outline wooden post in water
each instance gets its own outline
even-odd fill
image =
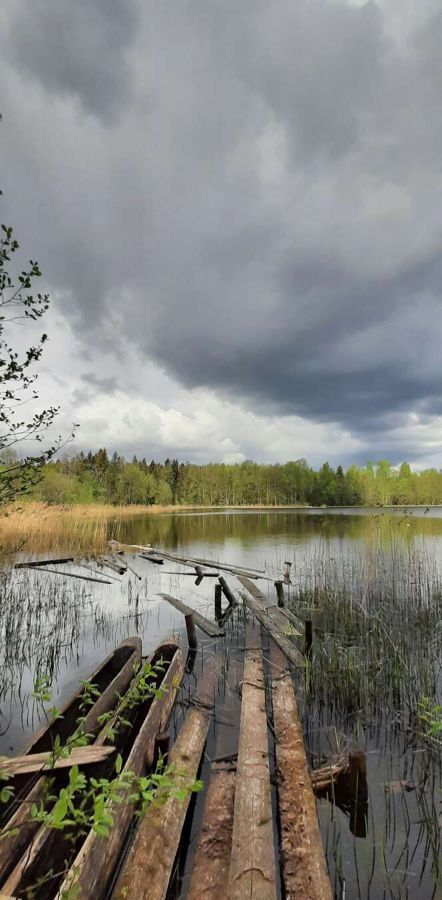
[[[279,580],[278,580],[274,582],[276,588],[278,607],[281,607],[280,608],[284,607],[284,592],[283,581]]]
[[[222,616],[222,586],[218,582],[215,586],[215,618],[218,622]]]
[[[354,750],[349,753],[349,780],[350,802],[350,831],[357,837],[365,838],[367,834],[368,790],[366,762],[366,754],[361,750]]]
[[[221,586],[223,592],[230,605],[237,605],[237,600],[226,581],[221,575],[219,578],[219,582]]]
[[[305,655],[310,658],[312,654],[313,634],[313,628],[311,620],[305,620]]]
[[[188,641],[189,648],[192,650],[196,650],[198,646],[198,642],[197,638],[195,625],[193,615],[191,614],[186,614],[185,619]]]

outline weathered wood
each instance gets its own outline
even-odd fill
[[[316,805],[306,760],[302,730],[298,715],[294,691],[289,672],[278,678],[273,679],[272,686],[279,813],[280,817],[282,874],[286,900],[332,900],[332,891],[327,872],[322,842],[317,817]]]
[[[185,619],[188,641],[189,648],[192,650],[196,650],[198,646],[198,642],[196,632],[194,619],[193,614],[186,614]]]
[[[63,576],[64,577],[69,577],[87,581],[92,582],[106,584],[111,584],[111,581],[94,577],[81,575],[75,573],[67,572],[63,570],[60,570],[39,566],[37,571],[40,571]],[[30,566],[26,564],[22,564],[21,568],[29,568]]]
[[[107,567],[121,575],[126,573],[127,567],[125,563],[119,560],[116,560],[111,557],[102,555],[97,558],[97,559],[100,564]]]
[[[105,841],[92,832],[86,838],[56,896],[61,900],[69,889],[74,889],[82,900],[99,900],[107,895],[107,888],[124,844],[134,809],[132,803],[124,803],[120,805],[110,804],[109,808],[114,819],[114,824],[110,836]],[[184,672],[184,664],[181,649],[177,648],[162,682],[162,697],[155,697],[127,758],[123,772],[131,772],[138,776],[142,775],[152,764],[154,756],[156,735],[166,728]]]
[[[173,555],[163,551],[157,550],[140,545],[132,545],[127,546],[136,549],[153,553],[163,558],[194,568],[196,564],[211,568],[216,568],[220,570],[229,572],[237,575],[242,574],[254,579],[259,579],[272,580],[265,575],[263,570],[250,569],[246,567],[230,565],[216,561],[184,556]]]
[[[16,775],[44,772],[50,776],[54,770],[69,768],[75,765],[82,766],[100,762],[114,753],[116,749],[112,746],[104,747],[96,747],[92,745],[80,748],[74,748],[68,756],[54,760],[53,754],[49,752],[33,754],[9,758],[5,757],[0,757],[0,772],[2,776],[12,777]]]
[[[312,654],[313,636],[313,628],[311,620],[305,620],[305,644],[304,651],[306,656],[310,658]]]
[[[218,622],[222,616],[222,589],[221,584],[217,583],[219,584],[215,584],[214,601],[215,606],[214,608],[215,614],[215,618]]]
[[[223,593],[226,598],[231,605],[235,606],[239,605],[237,599],[224,578],[225,577],[219,576],[219,583],[221,587]]]
[[[215,623],[211,622],[191,607],[167,593],[160,593],[159,595],[184,615],[192,615],[195,623],[203,632],[212,637],[216,637],[223,636],[225,632],[217,625]]]
[[[357,837],[365,838],[367,833],[368,791],[366,759],[365,753],[360,750],[354,750],[349,752],[349,781],[350,803],[350,831]]]
[[[175,860],[190,799],[189,792],[183,803],[172,795],[158,808],[152,806],[141,822],[117,885],[114,895],[115,900],[164,900]],[[169,765],[173,765],[176,771],[175,777],[178,788],[185,788],[196,778],[209,728],[209,717],[206,709],[192,709],[188,714],[169,757]]]
[[[74,557],[67,557],[63,558],[56,558],[52,559],[36,560],[24,562],[16,563],[14,566],[15,569],[28,568],[50,565],[57,565],[61,564],[74,562]]]
[[[278,607],[283,608],[285,604],[284,599],[284,588],[283,581],[278,580],[274,582],[276,590],[277,596],[277,601]]]
[[[269,764],[269,756],[262,651],[248,649],[245,654],[237,775],[235,797],[231,860],[227,896],[231,900],[276,900],[277,895]]]
[[[96,735],[100,727],[99,717],[109,711],[116,705],[119,696],[125,692],[134,674],[134,668],[141,660],[142,643],[140,638],[132,637],[123,642],[108,656],[92,674],[89,680],[96,685],[101,692],[96,702],[88,711],[83,727],[86,734]],[[29,822],[29,809],[33,802],[37,804],[44,798],[48,785],[48,777],[22,777],[18,781],[17,796],[26,801],[15,807],[11,805],[12,815],[1,822],[5,830],[18,829],[16,834],[4,834],[0,840],[0,883],[11,871],[32,837],[38,830],[38,823]],[[26,754],[49,751],[57,734],[64,743],[77,727],[77,719],[81,712],[82,686],[66,702],[60,709],[62,717],[50,726],[43,726],[32,738],[25,750]],[[119,658],[124,664],[118,669]]]
[[[144,559],[154,564],[162,565],[164,564],[164,560],[162,557],[156,556],[153,554],[145,554],[141,553],[140,555],[139,553],[140,558]]]
[[[205,803],[203,821],[198,841],[189,888],[185,900],[225,900],[227,879],[228,881],[232,842],[236,772],[219,762],[213,766]]]
[[[284,611],[280,609],[269,601],[255,585],[247,578],[242,576],[238,578],[248,592],[244,597],[246,604],[266,629],[287,658],[295,666],[302,668],[305,666],[305,661],[301,653],[290,641],[287,636],[290,630],[290,622]]]

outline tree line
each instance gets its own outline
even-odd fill
[[[384,460],[361,467],[352,465],[345,471],[339,464],[335,470],[328,462],[315,471],[304,459],[278,464],[259,464],[249,461],[237,464],[211,463],[202,465],[170,459],[160,462],[134,458],[130,461],[115,453],[110,457],[104,448],[95,452],[71,454],[45,464],[41,481],[31,489],[31,497],[50,504],[107,503],[118,505],[139,504],[214,506],[261,505],[269,506],[288,505],[330,506],[365,505],[370,506],[428,504],[442,504],[442,471],[433,468],[418,472],[412,471],[407,462],[396,467]]]

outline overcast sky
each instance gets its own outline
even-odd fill
[[[417,466],[442,465],[442,50],[441,0],[384,0],[364,3],[335,0],[187,0],[174,3],[143,0],[2,0],[0,8],[0,152],[1,220],[13,225],[27,258],[38,258],[54,303],[46,328],[51,338],[40,377],[41,400],[61,404],[60,430],[78,421],[77,446],[159,458],[280,461],[305,456],[312,464],[407,459]]]

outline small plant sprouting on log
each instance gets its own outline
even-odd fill
[[[85,835],[90,829],[100,837],[107,838],[114,823],[112,806],[130,802],[137,816],[143,815],[151,804],[162,805],[171,795],[183,802],[189,793],[201,790],[203,782],[196,780],[182,785],[179,771],[170,765],[165,765],[161,754],[154,772],[139,777],[130,771],[123,771],[122,756],[116,758],[113,778],[89,778],[75,765],[70,769],[68,784],[57,793],[51,791],[52,784],[43,800],[30,806],[30,821],[36,822],[49,829],[71,832],[74,838]],[[129,712],[152,697],[161,698],[166,689],[158,684],[158,678],[165,670],[164,660],[160,660],[153,664],[148,661],[139,669],[132,685],[120,703],[117,712],[110,711],[99,717],[99,724],[109,723],[106,736],[108,740],[114,740],[121,726],[132,727],[132,722],[125,718]],[[77,721],[77,730],[63,745],[57,734],[46,769],[49,773],[59,759],[68,757],[74,748],[86,745],[92,737],[82,730],[86,716],[82,715]],[[37,680],[34,687],[33,697],[41,707],[48,724],[55,721],[62,716],[53,703],[49,678],[45,676]],[[95,684],[84,680],[80,708],[85,711],[95,703],[100,692]],[[0,789],[0,803],[7,803],[13,795],[13,787],[5,784]],[[16,833],[18,829],[5,829],[0,834],[0,838]],[[0,783],[9,780],[0,770]]]

